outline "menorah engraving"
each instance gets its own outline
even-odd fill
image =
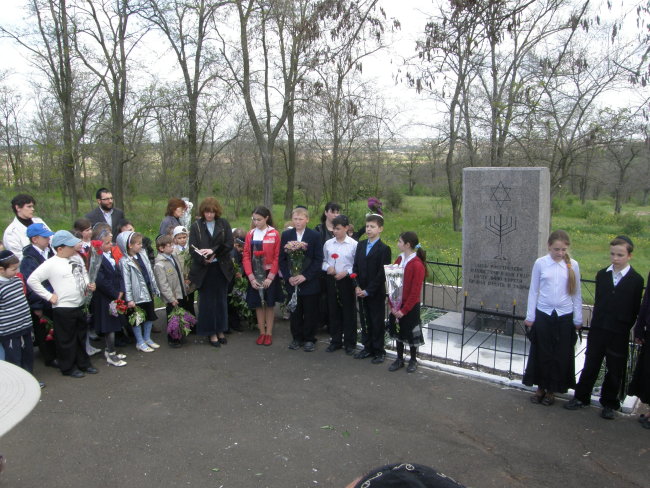
[[[512,217],[504,217],[502,213],[497,216],[485,216],[485,229],[499,238],[498,251],[498,255],[493,259],[506,260],[508,259],[503,254],[503,238],[517,229],[517,225],[516,218]]]

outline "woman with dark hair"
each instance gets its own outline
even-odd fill
[[[321,246],[324,246],[325,242],[334,237],[333,230],[334,226],[332,222],[340,213],[341,209],[340,205],[331,201],[326,203],[323,213],[320,218],[321,222],[315,226],[314,230],[319,233]],[[327,295],[327,273],[321,270],[320,277],[320,288],[319,307],[320,327],[322,328],[327,326],[329,322],[329,311]]]
[[[282,292],[278,277],[280,244],[280,234],[273,227],[272,215],[269,209],[259,205],[252,211],[252,219],[253,227],[246,235],[242,261],[244,272],[249,281],[246,299],[249,307],[256,310],[257,323],[259,331],[259,336],[256,342],[259,345],[271,346],[272,342],[272,334],[274,322],[274,307],[276,302],[282,301]]]
[[[333,226],[332,222],[334,218],[340,214],[341,208],[339,204],[330,201],[326,203],[323,213],[320,219],[321,222],[314,228],[319,234],[321,238],[321,244],[323,245],[328,240],[334,237],[333,232]]]
[[[228,286],[234,275],[234,268],[230,254],[234,244],[231,227],[228,221],[222,217],[222,207],[214,197],[206,197],[199,206],[199,219],[194,222],[190,228],[189,237],[190,251],[192,258],[192,262],[189,274],[189,278],[199,292],[198,319],[196,326],[196,334],[209,337],[210,344],[216,347],[227,343],[224,333],[228,327],[227,298]]]
[[[166,211],[165,216],[161,222],[159,230],[159,235],[171,235],[174,228],[181,225],[180,218],[186,210],[187,206],[186,202],[178,197],[169,199]]]

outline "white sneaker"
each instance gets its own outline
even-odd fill
[[[95,348],[91,345],[89,345],[86,347],[86,351],[89,357],[97,354],[101,352],[103,350]]]
[[[160,348],[160,345],[151,340],[147,341],[146,340],[146,344],[150,347],[154,349],[156,349]]]
[[[111,355],[107,355],[106,358],[108,364],[116,367],[120,367],[124,366],[128,363],[118,358],[117,355],[113,354]]]
[[[137,349],[142,352],[147,352],[147,353],[155,351],[145,343],[141,343],[141,344],[136,345],[136,349]]]
[[[109,356],[112,356],[120,360],[122,360],[126,358],[126,356],[125,354],[117,353],[115,352],[111,353],[107,350],[105,350],[104,353],[106,359],[108,360]]]

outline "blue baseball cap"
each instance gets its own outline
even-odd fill
[[[73,236],[69,231],[64,230],[60,230],[53,234],[53,237],[51,241],[51,245],[54,249],[60,246],[68,246],[73,247],[82,240]]]
[[[51,237],[54,233],[42,223],[33,223],[27,227],[26,233],[28,238],[35,237],[33,236]]]

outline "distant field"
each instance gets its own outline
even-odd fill
[[[613,216],[613,204],[608,200],[590,201],[583,205],[572,196],[554,200],[553,228],[562,228],[568,231],[573,241],[571,253],[580,264],[583,277],[592,280],[598,269],[608,265],[608,241],[620,233],[626,233],[634,240],[637,250],[631,263],[645,277],[650,269],[650,207],[643,207],[632,204],[625,204],[623,216]],[[383,238],[393,249],[393,256],[397,255],[396,241],[400,233],[407,230],[416,230],[430,260],[454,263],[461,259],[461,233],[452,232],[450,203],[446,197],[419,197],[405,197],[401,209],[395,211],[389,208],[385,212],[386,223]],[[126,207],[127,217],[133,221],[137,229],[152,237],[156,236],[166,205],[166,200],[142,198],[131,202]],[[43,218],[54,229],[70,228],[74,219],[64,208],[60,197],[53,195],[37,196],[37,215]],[[2,232],[13,216],[9,203],[14,191],[4,189],[0,198],[0,226]],[[355,225],[362,225],[366,206],[364,201],[355,203],[349,213]],[[249,227],[250,216],[242,216],[236,219],[230,217],[229,209],[225,208],[225,217],[229,219],[232,226]],[[273,209],[277,228],[282,228],[282,205],[275,205]],[[95,203],[86,201],[79,204],[83,213],[91,209]],[[313,228],[318,222],[320,212],[314,212],[309,224]]]

